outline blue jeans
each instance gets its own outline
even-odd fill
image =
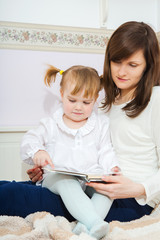
[[[28,215],[37,211],[45,211],[49,212],[55,216],[62,216],[66,217],[70,222],[76,220],[71,216],[61,200],[60,196],[55,194],[51,192],[47,189],[40,186],[37,186],[30,181],[23,182],[7,181],[0,181],[0,215],[4,215],[25,217]],[[139,218],[145,215],[149,215],[153,209],[149,205],[142,206],[137,203],[135,199],[131,198],[127,199],[120,199],[114,200],[110,210],[108,214],[105,219],[108,222],[115,220],[123,222],[134,220]]]

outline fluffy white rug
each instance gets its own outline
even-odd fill
[[[76,235],[71,232],[77,222],[70,223],[66,218],[60,216],[56,217],[47,212],[37,212],[27,216],[26,218],[7,216],[0,216],[0,239],[3,240],[52,240],[50,239],[57,240],[96,240],[85,233],[81,233],[80,235]],[[110,231],[108,235],[102,239],[105,240],[156,240],[160,239],[160,207],[158,206],[153,212],[150,216],[145,216],[140,219],[131,222],[123,223],[116,221],[110,222]]]

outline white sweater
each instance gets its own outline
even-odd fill
[[[39,149],[45,150],[48,152],[53,161],[53,163],[56,169],[81,172],[88,173],[100,173],[104,174],[109,171],[115,166],[119,166],[110,140],[109,121],[108,117],[106,115],[98,116],[94,111],[89,118],[84,126],[79,129],[71,129],[66,126],[63,121],[63,111],[61,108],[55,112],[51,118],[46,118],[41,120],[40,125],[35,129],[31,130],[24,135],[21,146],[21,155],[22,159],[29,164],[33,164],[33,159],[34,155]]]
[[[125,113],[122,109],[125,105],[113,105],[108,115],[110,119],[110,125],[112,142],[123,174],[134,181],[141,183],[144,185],[147,197],[142,199],[136,199],[141,204],[148,204],[153,207],[160,202],[160,168],[159,170],[160,162],[160,87],[154,87],[152,93],[150,101],[148,105],[145,109],[139,116],[135,118],[131,118],[127,117]]]

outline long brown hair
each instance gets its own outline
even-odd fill
[[[74,84],[74,88],[71,93],[72,95],[76,95],[76,94],[84,89],[84,96],[85,98],[92,97],[97,98],[100,90],[101,90],[102,86],[102,78],[99,76],[97,71],[93,68],[80,65],[75,65],[64,71],[63,70],[62,76],[61,83],[60,81],[60,86],[62,90],[65,88],[65,84],[69,81],[69,83]],[[61,72],[61,70],[55,67],[50,65],[46,72],[44,79],[44,81],[47,86],[51,86],[51,82],[55,82],[57,73]]]
[[[133,118],[139,115],[145,108],[148,104],[150,100],[151,95],[153,86],[157,86],[160,85],[160,51],[158,41],[155,33],[151,27],[143,22],[139,22],[131,21],[123,24],[114,32],[109,41],[106,49],[104,65],[103,77],[103,81],[105,93],[105,99],[101,107],[109,111],[116,98],[121,92],[121,91],[115,84],[112,79],[110,66],[110,62],[118,61],[123,60],[128,58],[138,50],[143,50],[144,57],[146,61],[146,68],[140,80],[137,85],[136,89],[134,93],[134,99],[127,104],[123,109],[129,117]]]

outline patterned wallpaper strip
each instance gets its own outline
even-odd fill
[[[61,51],[78,52],[101,53],[103,54],[105,52],[105,48],[109,38],[113,32],[113,30],[101,29],[78,28],[55,26],[47,25],[29,24],[9,22],[0,22],[0,48],[13,49],[25,49],[29,50],[52,51]],[[160,44],[160,32],[158,32],[157,35]]]
[[[47,25],[29,24],[5,22],[0,22],[0,48],[18,49],[22,49],[48,51],[60,51],[81,52],[100,53],[104,53],[107,42],[113,31],[114,30],[98,29],[79,28],[51,26]]]

